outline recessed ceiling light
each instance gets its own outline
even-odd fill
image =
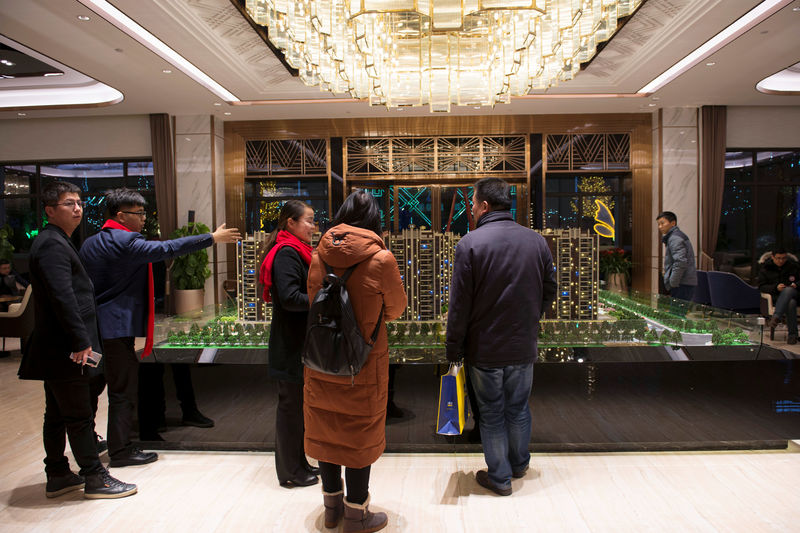
[[[648,106],[650,107],[654,107],[658,104],[653,103],[649,103]]]
[[[214,105],[215,106],[219,106],[223,105],[219,102],[214,102],[213,106]]]
[[[708,40],[640,89],[636,94],[652,94],[691,68],[695,66],[764,20],[789,4],[793,0],[764,0],[738,19]]]
[[[229,116],[231,115],[231,112],[224,112],[224,115]]]
[[[24,117],[22,116],[26,116],[26,113],[20,112],[19,111],[18,116]]]
[[[480,106],[474,106],[473,109],[479,110],[480,108]]]
[[[800,12],[800,7],[795,7],[791,10],[793,10],[793,12]]]
[[[65,74],[62,72],[53,72],[49,73],[45,73],[44,76],[46,77],[61,76]]]
[[[77,18],[78,20],[83,21],[89,21],[90,19],[90,17],[85,15],[78,15]]]
[[[173,71],[168,69],[164,69],[163,68],[162,73],[169,74],[173,73],[171,72]]]
[[[6,66],[14,66],[15,64],[15,63],[9,60],[5,59],[1,59],[0,62],[2,64]]]
[[[708,62],[707,61],[706,66],[713,66],[717,63],[713,62]]]
[[[158,55],[174,67],[180,70],[224,101],[233,102],[241,101],[237,97],[177,52],[122,12],[106,0],[77,0],[82,4]]]

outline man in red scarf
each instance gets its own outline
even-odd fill
[[[133,446],[130,438],[134,409],[137,401],[138,367],[139,363],[134,347],[134,338],[146,336],[147,340],[143,356],[148,356],[152,348],[153,320],[154,313],[152,263],[187,254],[210,246],[215,243],[232,243],[242,238],[236,228],[227,229],[223,224],[212,233],[165,241],[147,241],[141,233],[145,219],[145,200],[138,192],[122,188],[109,191],[106,195],[106,204],[110,216],[99,233],[87,239],[79,252],[95,288],[101,337],[105,351],[105,375],[108,387],[109,404],[108,425],[108,449],[111,467],[145,464],[157,460],[157,453],[143,451]]]

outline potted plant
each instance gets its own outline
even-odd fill
[[[12,263],[14,247],[9,240],[13,235],[13,230],[10,225],[6,224],[0,229],[0,258],[5,259]]]
[[[209,260],[207,250],[203,249],[175,258],[172,263],[171,270],[172,283],[176,314],[183,314],[202,309],[204,301],[204,290],[205,280],[211,276],[211,272],[208,266]],[[198,222],[190,222],[190,223],[174,231],[171,237],[172,239],[194,235],[199,235],[211,232],[207,226]]]
[[[599,253],[599,265],[600,271],[604,274],[608,289],[612,291],[621,292],[627,291],[628,282],[628,278],[632,264],[630,258],[622,248],[615,248],[614,249],[604,250]]]

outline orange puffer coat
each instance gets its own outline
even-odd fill
[[[308,455],[318,460],[354,468],[363,468],[375,462],[385,449],[385,424],[388,386],[388,343],[385,323],[382,323],[374,346],[365,364],[352,381],[350,376],[333,376],[314,371],[308,368],[304,368],[304,394],[305,450]],[[359,263],[346,283],[354,312],[364,338],[369,339],[376,325],[382,306],[384,306],[383,321],[397,319],[406,308],[406,296],[395,257],[385,247],[383,240],[372,231],[342,224],[328,231],[322,238],[313,256],[308,276],[308,295],[311,302],[321,288],[326,271],[320,257],[340,275],[350,266]]]

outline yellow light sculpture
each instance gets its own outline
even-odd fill
[[[608,40],[617,29],[618,20],[633,13],[643,0],[246,0],[245,8],[255,21],[267,27],[270,41],[285,54],[287,62],[298,71],[303,83],[336,93],[349,93],[352,97],[368,99],[370,104],[391,107],[429,105],[431,111],[449,111],[451,105],[493,106],[497,103],[508,103],[511,96],[527,94],[531,89],[544,89],[575,77],[582,63],[594,57],[598,43]]]
[[[615,235],[615,220],[611,211],[605,203],[600,200],[596,199],[595,203],[597,207],[594,218],[598,223],[594,225],[594,231],[600,236],[614,239]]]

